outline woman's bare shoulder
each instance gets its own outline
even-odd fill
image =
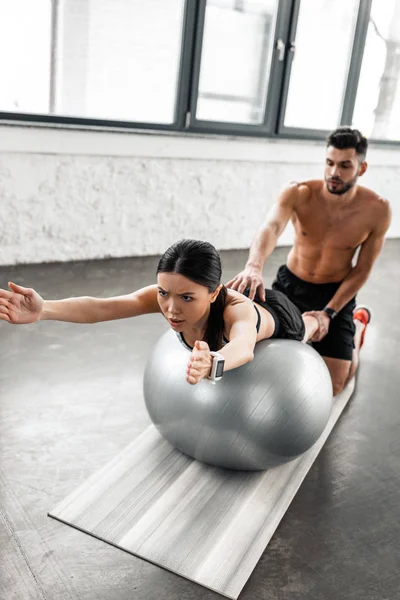
[[[252,301],[246,296],[236,291],[237,290],[227,289],[227,294],[225,306],[225,309],[242,305],[251,305]]]

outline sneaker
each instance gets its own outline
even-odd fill
[[[363,305],[359,305],[354,308],[353,314],[353,320],[357,320],[364,324],[364,327],[361,336],[360,345],[360,349],[362,348],[364,341],[365,334],[367,326],[371,320],[371,310],[367,307]]]

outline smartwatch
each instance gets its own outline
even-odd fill
[[[225,359],[223,355],[217,352],[211,351],[210,353],[213,358],[210,375],[208,377],[209,381],[216,382],[222,379],[223,374],[224,370]]]
[[[327,307],[323,308],[322,311],[326,313],[331,321],[337,316],[337,312],[334,309]]]

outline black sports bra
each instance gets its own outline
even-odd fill
[[[256,304],[253,303],[253,305],[257,313],[257,317],[256,330],[258,334],[260,328],[261,322],[261,316],[259,311],[256,305]]]
[[[254,309],[256,310],[257,316],[256,331],[259,332],[261,321],[261,316],[259,311],[256,305],[253,302]],[[181,341],[185,347],[191,350],[193,350],[193,348],[189,346],[183,336],[182,332],[178,332],[177,334]],[[224,337],[223,336],[223,340],[225,344],[230,342]]]

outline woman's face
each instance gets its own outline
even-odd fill
[[[180,274],[176,273],[160,273],[157,275],[158,291],[158,303],[163,314],[174,331],[181,332],[190,328],[205,327],[206,322],[210,311],[210,305],[218,296],[220,285],[215,292],[210,293],[207,287],[194,282]]]

